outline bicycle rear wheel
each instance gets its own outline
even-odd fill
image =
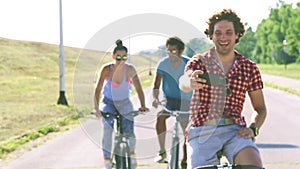
[[[125,143],[119,143],[121,144],[117,147],[118,149],[114,155],[115,159],[115,163],[116,169],[131,169],[131,165],[130,150],[127,144]]]
[[[170,153],[170,160],[168,166],[169,169],[179,169],[179,138],[174,138],[173,140],[172,147]]]

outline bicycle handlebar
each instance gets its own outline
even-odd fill
[[[173,114],[190,114],[190,113],[189,109],[188,111],[176,110],[170,110],[165,107],[164,106],[164,110],[165,110],[170,113]]]
[[[164,114],[166,115],[177,116],[181,114],[188,114],[186,115],[190,114],[190,111],[189,110],[185,111],[179,110],[171,110],[166,108],[165,104],[162,103],[165,103],[161,101],[157,103],[159,104],[158,105],[162,106],[164,110],[168,112],[168,114]],[[161,113],[160,115],[165,115],[163,114],[165,113]]]
[[[116,114],[105,112],[100,111],[103,117],[108,118],[108,117],[112,117],[119,118],[121,116],[125,117],[132,116],[134,117],[140,114],[143,114],[143,112],[136,110],[134,111],[132,111],[127,114],[124,115],[119,113]],[[95,113],[93,112],[90,113],[93,115],[95,115]]]

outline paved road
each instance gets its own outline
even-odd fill
[[[82,124],[78,127],[65,133],[26,153],[19,158],[4,165],[0,166],[1,169],[78,169],[98,169],[103,167],[102,153],[100,150],[101,130],[102,126],[101,121],[93,118],[82,119]],[[299,133],[300,126],[298,121],[300,118],[300,97],[295,96],[275,89],[265,88],[264,92],[269,113],[265,125],[261,130],[261,134],[257,139],[257,145],[259,146],[264,163],[266,168],[271,169],[300,169],[300,131]],[[151,115],[145,116],[136,117],[136,125],[135,129],[137,137],[137,153],[139,168],[142,169],[154,168],[159,169],[166,168],[166,164],[157,164],[153,162],[153,158],[158,149],[158,146],[154,128],[155,116]],[[252,111],[249,100],[245,103],[244,113],[246,118],[248,122]],[[172,125],[172,119],[167,122]],[[169,133],[168,138],[172,137]]]
[[[288,78],[276,76],[264,74],[262,76],[263,81],[268,81],[266,82],[277,84],[284,87],[291,88],[292,88],[300,92],[300,80],[296,80]]]

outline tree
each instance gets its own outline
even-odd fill
[[[254,52],[255,46],[257,41],[255,37],[255,33],[253,32],[251,27],[249,27],[243,37],[240,39],[240,43],[236,45],[235,49],[241,53],[248,58],[252,60],[257,61],[256,57],[255,56],[253,50]]]
[[[268,41],[269,29],[269,25],[271,25],[270,21],[268,20],[264,20],[258,25],[257,29],[255,33],[255,37],[257,42],[253,52],[254,57],[255,56],[257,64],[258,63],[266,63],[266,58],[270,55],[266,53],[267,49]]]
[[[257,42],[255,46],[254,53],[259,64],[260,63],[271,63],[275,62],[281,64],[285,64],[295,62],[298,57],[299,59],[299,55],[300,41],[299,43],[300,31],[299,29],[300,25],[300,8],[299,10],[300,3],[297,4],[297,8],[293,9],[291,4],[287,4],[283,1],[279,1],[276,8],[270,10],[269,18],[263,20],[258,26],[255,35]],[[283,44],[284,40],[288,44]]]
[[[202,39],[198,38],[193,38],[195,39],[191,39],[186,45],[184,53],[186,55],[189,57],[191,57],[195,54],[198,53],[202,53],[209,49],[209,48],[213,46],[212,45],[207,39],[201,38]]]
[[[288,52],[287,50],[288,55],[295,57],[295,61],[296,59],[299,64],[300,62],[300,39],[299,41],[300,33],[300,2],[298,2],[295,8],[291,10],[291,16],[289,20],[288,27],[286,31],[286,35],[285,38],[287,42],[287,46]]]

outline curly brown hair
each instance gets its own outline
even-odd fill
[[[234,28],[235,33],[238,34],[238,38],[236,39],[235,43],[238,43],[241,37],[244,35],[245,31],[244,25],[241,21],[240,17],[231,9],[223,9],[222,11],[215,13],[212,17],[211,16],[207,22],[208,26],[208,28],[203,32],[211,39],[214,32],[214,25],[220,21],[225,20],[232,22],[233,22]]]

